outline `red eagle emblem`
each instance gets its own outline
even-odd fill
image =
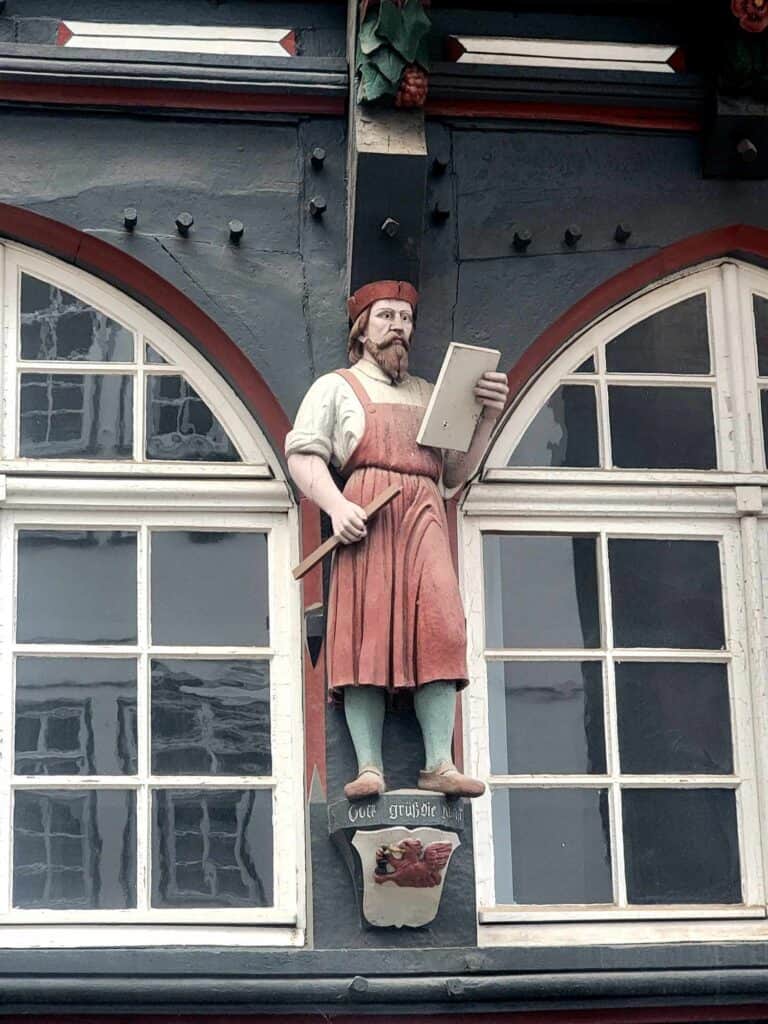
[[[424,848],[422,842],[416,839],[405,839],[398,843],[379,848],[376,853],[376,865],[374,877],[376,884],[391,882],[401,887],[428,888],[438,886],[442,880],[441,873],[449,861],[453,848],[450,843],[440,842],[432,842]]]

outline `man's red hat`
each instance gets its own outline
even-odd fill
[[[402,281],[384,280],[369,283],[361,287],[350,296],[347,303],[350,319],[354,322],[360,314],[374,302],[383,299],[398,299],[408,302],[415,309],[419,300],[418,292],[410,283]]]

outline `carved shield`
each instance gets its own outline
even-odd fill
[[[363,912],[365,919],[372,925],[382,927],[419,927],[430,923],[437,914],[451,857],[461,842],[455,833],[427,827],[412,829],[394,827],[369,831],[357,831],[351,841],[360,859],[364,883]]]

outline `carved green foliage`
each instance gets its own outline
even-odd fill
[[[424,10],[422,0],[381,0],[377,7],[366,1],[361,8],[362,23],[358,34],[356,69],[359,80],[358,102],[372,102],[396,96],[405,69],[408,65],[417,64],[426,72],[429,68],[428,34],[432,25]]]

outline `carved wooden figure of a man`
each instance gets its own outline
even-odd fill
[[[344,545],[337,550],[332,571],[326,642],[328,682],[332,692],[343,693],[345,714],[358,762],[358,776],[344,787],[350,801],[383,794],[382,734],[387,692],[412,689],[415,711],[423,735],[426,763],[417,780],[419,788],[455,796],[478,797],[484,790],[483,783],[460,773],[450,759],[457,691],[467,684],[465,621],[450,549],[445,508],[439,485],[454,488],[463,483],[479,463],[506,402],[508,390],[504,373],[485,373],[473,390],[483,409],[468,453],[445,452],[419,445],[416,439],[433,385],[407,373],[418,294],[407,282],[379,281],[360,288],[347,302],[352,323],[348,347],[350,367],[320,377],[306,394],[286,443],[289,470],[300,490],[326,512]],[[363,507],[391,484],[399,484],[402,493],[367,525]],[[346,484],[341,492],[328,471],[329,461],[338,469]]]

